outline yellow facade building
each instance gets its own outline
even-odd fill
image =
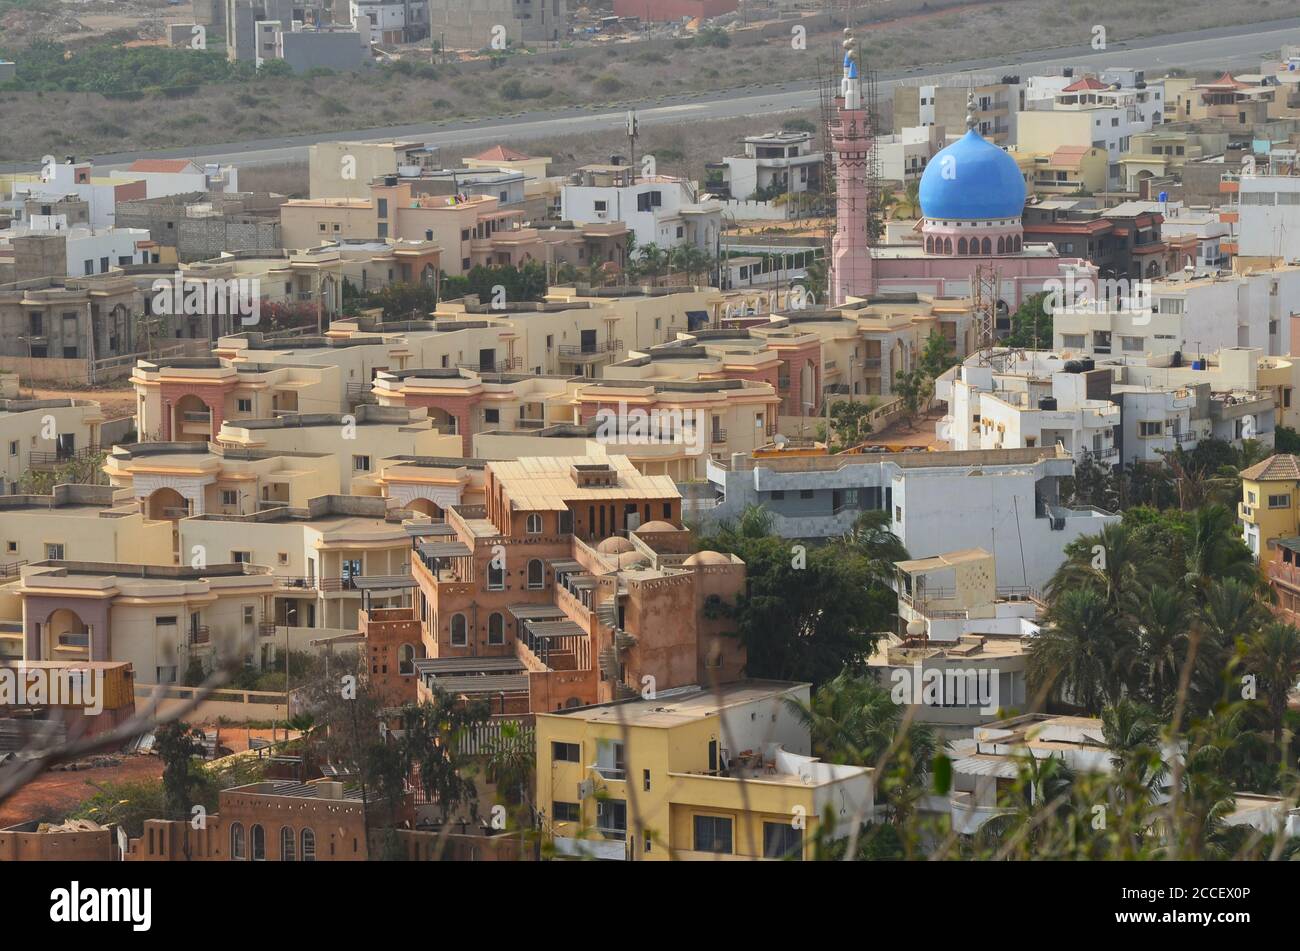
[[[1280,538],[1291,538],[1300,534],[1300,459],[1291,454],[1278,454],[1241,472],[1242,486],[1242,499],[1239,504],[1238,515],[1243,527],[1243,538],[1259,561],[1271,561],[1270,543]]]
[[[726,859],[812,859],[824,818],[833,815],[835,837],[847,835],[854,825],[873,819],[873,771],[863,767],[830,765],[811,757],[809,734],[791,703],[808,701],[808,684],[751,680],[704,688],[692,687],[643,698],[536,715],[537,803],[556,854],[615,860]]]

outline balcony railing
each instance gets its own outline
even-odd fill
[[[623,350],[623,343],[621,339],[616,339],[592,345],[560,345],[557,350],[560,356],[572,360],[597,359],[603,356],[613,354]]]
[[[190,646],[205,645],[210,642],[210,629],[208,625],[198,625],[189,627],[188,636],[188,642]]]
[[[712,431],[711,436],[711,442],[714,444],[719,444],[727,442],[727,430],[723,429],[717,429]]]
[[[185,422],[190,422],[211,423],[211,411],[187,411],[182,414]]]
[[[83,448],[74,450],[36,451],[29,453],[29,468],[50,468],[91,457],[99,453],[101,448],[97,445],[91,445]]]
[[[461,369],[465,369],[480,373],[504,373],[516,371],[522,368],[522,357],[513,357],[508,359],[485,365],[481,361],[477,363],[461,363],[456,366]]]
[[[3,565],[0,565],[0,578],[17,577],[20,573],[21,567],[28,564],[28,560],[20,560]]]

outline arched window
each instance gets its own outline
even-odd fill
[[[1005,236],[999,236],[997,244],[997,254],[1004,254],[1006,247]]]
[[[231,833],[230,858],[233,860],[246,860],[244,829],[241,823],[236,822],[231,825]]]
[[[1013,240],[1014,242],[1014,252],[1019,253],[1022,248],[1022,242],[1020,236],[1015,236]]]
[[[945,238],[943,243],[944,245],[943,249],[943,253],[947,255],[952,255],[952,243],[951,238]]]
[[[295,834],[293,828],[287,827],[282,827],[280,835],[281,845],[281,861],[295,861]]]
[[[543,530],[543,526],[542,517],[538,514],[533,513],[528,515],[526,521],[526,532],[529,534],[541,534]]]
[[[408,676],[414,674],[415,647],[409,644],[402,644],[399,650],[399,675]]]
[[[991,254],[992,250],[992,244],[990,238],[986,237],[982,239],[982,254],[987,255]]]
[[[926,253],[933,253],[934,249],[934,240],[932,236],[927,236],[926,241]]]
[[[450,641],[452,646],[467,646],[467,624],[466,617],[462,614],[456,614],[452,616],[450,624]]]
[[[957,250],[958,255],[963,255],[967,254],[967,239],[963,237],[958,239]]]
[[[539,559],[533,559],[528,562],[527,585],[529,589],[539,589],[543,588],[545,583],[543,562]]]
[[[301,831],[301,849],[302,861],[307,862],[315,862],[315,841],[314,830],[307,828]]]
[[[255,824],[250,829],[250,853],[252,861],[265,861],[265,833],[263,827],[259,824]]]
[[[505,569],[503,564],[502,566],[495,557],[488,563],[487,576],[487,586],[488,590],[503,590],[505,585]]]
[[[500,645],[504,644],[504,619],[502,614],[498,613],[494,613],[490,615],[488,623],[488,641],[489,645]]]

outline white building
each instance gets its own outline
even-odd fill
[[[1300,262],[1300,176],[1264,175],[1255,176],[1243,175],[1236,179],[1238,187],[1237,203],[1231,208],[1238,213],[1237,229],[1238,257],[1279,258],[1286,262]]]
[[[428,35],[429,27],[429,13],[427,3],[407,0],[350,0],[349,8],[351,22],[356,25],[360,15],[368,18],[371,42],[378,44],[396,44],[413,41]]]
[[[561,195],[561,217],[582,224],[621,221],[634,233],[638,247],[654,244],[663,249],[691,245],[714,253],[720,232],[722,205],[714,201],[700,202],[696,184],[684,179],[666,176],[645,177],[635,174],[636,168],[626,165],[594,165],[581,168],[563,188]]]
[[[806,132],[786,132],[782,131],[747,137],[743,140],[745,155],[727,157],[707,167],[721,172],[723,184],[735,200],[749,200],[759,193],[767,193],[769,198],[781,194],[820,190],[824,153],[813,148],[813,134]]]
[[[148,229],[124,228],[109,228],[95,229],[80,225],[68,226],[66,215],[31,215],[28,224],[15,226],[0,232],[0,257],[9,257],[14,251],[13,240],[28,236],[60,235],[64,236],[66,251],[66,276],[73,277],[107,274],[112,267],[150,263],[153,244]]]
[[[1189,357],[1235,347],[1255,347],[1267,354],[1280,355],[1290,353],[1292,303],[1300,298],[1300,266],[1288,265],[1243,273],[1200,276],[1178,273],[1141,285],[1152,303],[1118,308],[1089,303],[1059,308],[1053,318],[1053,348],[1070,357],[1144,356],[1179,352]]]
[[[1080,361],[1066,361],[1044,353],[1031,351],[1018,358],[1012,353],[999,353],[991,363],[982,364],[978,355],[945,373],[936,384],[936,398],[947,403],[950,411],[940,423],[939,434],[956,450],[1052,447],[1057,445],[1080,461],[1090,459],[1112,465],[1116,457],[1115,429],[1120,424],[1120,408],[1110,401],[1110,372],[1091,368]]]
[[[771,515],[774,531],[788,538],[819,538],[844,534],[864,509],[883,509],[890,513],[890,527],[914,557],[923,558],[962,548],[982,548],[996,557],[998,586],[1043,587],[1062,561],[1067,543],[1117,521],[1119,517],[1093,508],[1073,509],[1060,503],[1060,481],[1074,474],[1074,457],[1051,447],[989,451],[900,453],[789,458],[735,454],[728,463],[709,462],[706,472],[716,498],[694,500],[689,513],[705,523],[738,517],[749,504],[761,505]]]
[[[880,165],[880,178],[890,181],[907,182],[918,180],[931,159],[951,142],[942,125],[904,127],[900,133],[877,137],[876,147]]]

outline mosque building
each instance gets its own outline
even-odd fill
[[[837,184],[837,228],[832,249],[827,304],[833,306],[887,292],[912,291],[936,297],[966,297],[971,294],[977,266],[990,264],[997,273],[999,290],[998,311],[1002,316],[1016,309],[1025,298],[1044,290],[1048,281],[1079,282],[1096,276],[1096,267],[1083,259],[1061,256],[1053,244],[1025,242],[1021,223],[1027,188],[1014,156],[979,135],[972,96],[965,135],[936,154],[926,167],[920,182],[920,241],[874,244],[866,233],[869,214],[866,169],[874,133],[863,97],[854,37],[845,40],[844,72],[831,129]]]

